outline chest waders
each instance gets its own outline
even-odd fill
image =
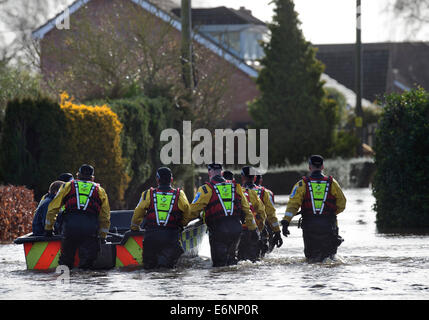
[[[227,216],[232,216],[234,211],[234,203],[235,189],[235,185],[231,183],[220,183],[214,185],[214,189],[218,197],[224,211],[226,217]]]
[[[154,206],[156,219],[158,226],[166,226],[168,222],[170,215],[176,200],[176,193],[164,192],[154,192],[153,195]]]

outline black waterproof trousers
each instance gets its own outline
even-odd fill
[[[225,266],[237,264],[237,251],[241,233],[242,231],[242,226],[238,217],[231,216],[219,218],[214,221],[208,226],[209,232],[209,239],[211,251],[211,256],[213,267]]]
[[[180,232],[179,228],[168,228],[161,227],[157,228],[145,229],[143,244],[143,264],[145,269],[166,268],[174,268],[176,265],[178,260],[184,251],[179,240]]]
[[[80,250],[78,252],[79,261],[78,268],[91,269],[95,260],[96,260],[100,244],[97,236],[98,226],[98,221],[97,216],[92,214],[75,212],[76,213],[64,213],[63,215],[62,232],[63,238],[61,246],[61,254],[59,258],[59,265],[67,265],[71,270],[73,267],[76,250]]]
[[[238,248],[238,254],[237,256],[239,261],[245,260],[249,260],[255,262],[260,259],[261,255],[262,241],[253,237],[251,232],[247,230],[243,230],[241,234],[240,240]]]
[[[302,225],[304,245],[304,253],[308,262],[321,262],[328,257],[332,257],[337,253],[337,249],[343,240],[338,234],[338,229],[335,217],[314,216],[310,218],[303,217]]]

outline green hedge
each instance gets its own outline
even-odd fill
[[[163,97],[149,98],[145,96],[136,96],[131,98],[109,100],[96,103],[105,103],[111,107],[113,111],[117,114],[123,126],[121,138],[122,153],[126,163],[126,173],[131,179],[125,192],[125,204],[127,208],[134,208],[138,202],[141,194],[145,188],[154,184],[155,171],[161,164],[159,155],[161,147],[160,137],[161,131],[167,128],[175,128],[181,131],[183,115],[183,109],[177,108],[170,98]]]
[[[376,171],[373,184],[373,191],[376,201],[374,207],[377,213],[376,224],[380,231],[395,229],[405,231],[410,228],[429,228],[429,103],[429,94],[422,89],[417,89],[400,95],[396,94],[389,95],[385,99],[385,106],[379,124],[379,128],[376,133],[375,156]]]
[[[128,178],[124,170],[120,140],[120,134],[122,126],[116,114],[108,106],[96,107],[74,104],[62,96],[61,103],[44,98],[16,100],[10,101],[7,106],[0,148],[0,165],[3,183],[24,186],[33,190],[37,200],[47,192],[50,184],[63,172],[70,172],[75,174],[81,164],[88,163],[94,166],[96,179],[107,191],[111,208],[116,209],[122,208],[124,193],[127,186]]]
[[[61,146],[65,144],[65,130],[66,120],[65,115],[57,103],[46,98],[38,99],[16,99],[9,102],[6,109],[0,145],[0,160],[1,180],[6,183],[14,185],[23,185],[34,190],[36,199],[40,198],[48,189],[50,184],[60,173],[64,172]]]

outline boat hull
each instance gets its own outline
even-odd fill
[[[129,229],[125,227],[132,215],[132,211],[126,210],[121,211],[113,211],[111,221],[116,223],[111,226],[110,233],[105,244],[101,244],[97,258],[94,264],[94,269],[105,269],[143,266],[143,247],[144,231],[132,231],[124,232]],[[14,242],[17,244],[23,244],[26,262],[26,266],[28,270],[47,270],[57,268],[59,257],[61,253],[61,244],[62,236],[56,235],[51,237],[39,236],[33,236],[31,233],[18,238]],[[206,231],[206,225],[200,220],[195,220],[185,227],[181,234],[179,239],[184,250],[184,255],[193,256],[198,255],[198,251]],[[78,249],[75,255],[74,267],[78,267],[79,263]]]

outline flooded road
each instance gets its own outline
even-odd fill
[[[58,274],[53,272],[43,273],[26,270],[24,251],[22,245],[8,244],[0,245],[0,299],[149,299],[189,299],[240,300],[244,299],[265,300],[290,299],[296,300],[307,299],[344,299],[348,300],[363,299],[403,299],[429,300],[429,235],[405,235],[377,233],[375,222],[375,213],[372,209],[374,199],[369,189],[345,189],[345,194],[348,200],[346,210],[338,216],[340,234],[345,240],[338,250],[338,260],[317,264],[306,264],[303,252],[302,230],[297,228],[295,218],[289,229],[291,233],[289,237],[283,238],[284,244],[280,249],[276,249],[261,261],[256,263],[241,262],[236,266],[216,268],[211,268],[210,251],[207,237],[205,237],[198,257],[181,259],[179,267],[174,270],[151,272],[142,270],[126,271],[117,270],[85,272],[72,270],[69,283],[57,281]],[[286,205],[281,205],[276,208],[280,220]],[[288,196],[276,196],[276,200],[283,203],[287,202]]]

